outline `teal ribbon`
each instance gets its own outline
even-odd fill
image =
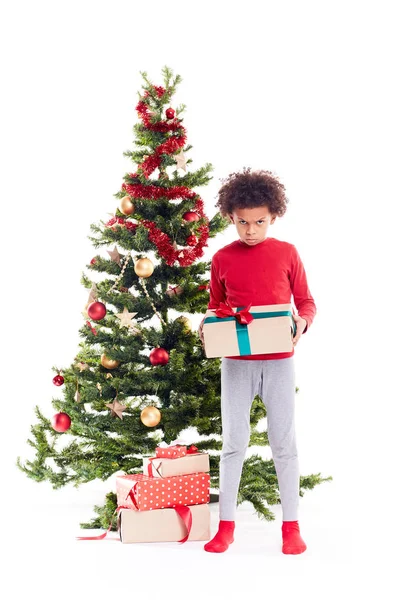
[[[247,355],[251,355],[251,349],[248,331],[248,324],[241,324],[234,316],[222,317],[220,318],[216,316],[214,317],[207,317],[204,322],[204,324],[236,320],[236,330],[240,355],[242,356]],[[296,326],[291,311],[261,312],[254,312],[250,312],[254,319],[270,318],[284,316],[290,316],[292,321],[293,335],[296,336]],[[239,307],[238,311],[242,309],[243,307]]]

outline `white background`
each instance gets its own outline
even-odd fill
[[[204,597],[244,590],[247,596],[275,593],[283,597],[330,597],[345,590],[391,585],[391,580],[380,570],[391,561],[396,502],[392,490],[398,468],[396,442],[398,410],[398,184],[399,134],[396,2],[194,2],[74,1],[42,2],[3,2],[1,14],[2,93],[1,97],[2,391],[2,496],[3,544],[7,551],[7,571],[18,595],[105,597],[137,594],[150,584],[152,592],[168,597]],[[52,396],[56,396],[51,366],[68,366],[75,356],[87,293],[80,284],[80,274],[95,252],[87,238],[90,224],[109,217],[125,173],[134,169],[121,152],[131,149],[142,70],[159,86],[164,64],[183,76],[174,104],[186,103],[185,121],[194,169],[209,161],[214,165],[214,180],[201,191],[209,218],[213,216],[220,179],[244,166],[273,170],[285,184],[290,202],[287,214],[268,233],[298,246],[318,310],[316,321],[296,349],[298,446],[302,474],[321,473],[335,478],[302,498],[300,522],[309,550],[297,558],[280,554],[280,508],[275,506],[276,522],[262,524],[245,505],[238,512],[237,543],[223,556],[208,555],[200,544],[132,546],[103,542],[75,542],[79,522],[91,518],[93,502],[101,503],[110,483],[94,482],[76,490],[55,491],[26,479],[15,467],[16,456],[29,457],[28,438],[36,403],[50,416]],[[234,228],[210,241],[206,258],[236,237]],[[212,506],[212,529],[217,525],[217,505]]]

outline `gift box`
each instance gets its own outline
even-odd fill
[[[168,458],[144,457],[143,462],[143,473],[157,478],[162,477],[169,477],[197,473],[205,473],[210,470],[209,457],[208,453],[198,453],[194,454],[188,454],[184,457],[173,459]]]
[[[127,509],[121,509],[119,513],[118,526],[122,543],[169,542],[183,541],[187,535],[188,529],[183,520],[176,510],[172,508],[162,508],[162,509],[150,511],[138,511]],[[208,504],[201,504],[187,507],[191,513],[191,528],[187,540],[190,541],[210,539],[210,513]]]
[[[187,447],[184,445],[177,445],[173,446],[158,446],[156,449],[156,458],[165,458],[174,459],[185,456],[187,453]]]
[[[144,474],[136,474],[120,476],[116,477],[117,502],[119,507],[130,508],[142,511],[146,511],[179,505],[183,506],[207,503],[209,502],[210,476],[206,473],[194,473],[194,474],[163,478],[150,477]]]
[[[207,358],[221,357],[244,356],[248,355],[291,352],[293,348],[293,338],[296,328],[292,313],[291,304],[281,304],[241,307],[234,307],[221,303],[218,309],[208,310],[205,315],[203,330],[205,351]]]

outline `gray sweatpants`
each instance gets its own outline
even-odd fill
[[[255,396],[259,394],[267,408],[268,435],[274,463],[277,474],[283,517],[284,521],[298,521],[299,481],[299,468],[296,448],[294,407],[295,403],[295,386],[294,357],[275,360],[239,360],[223,358],[221,368],[221,402],[223,445],[220,464],[220,487],[219,508],[221,520],[235,520],[235,514],[239,484],[246,451],[248,447],[250,434],[250,409]]]

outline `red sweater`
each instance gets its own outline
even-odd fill
[[[294,245],[274,238],[267,237],[263,242],[250,246],[239,240],[233,242],[217,251],[212,258],[211,268],[209,309],[218,308],[220,302],[228,301],[231,306],[235,307],[253,305],[285,304],[290,303],[293,294],[294,303],[299,315],[307,321],[306,331],[313,321],[316,311],[315,303],[308,287],[305,271],[302,262]],[[293,355],[295,350],[288,353],[264,354],[229,357],[234,359],[247,360],[284,359]]]

